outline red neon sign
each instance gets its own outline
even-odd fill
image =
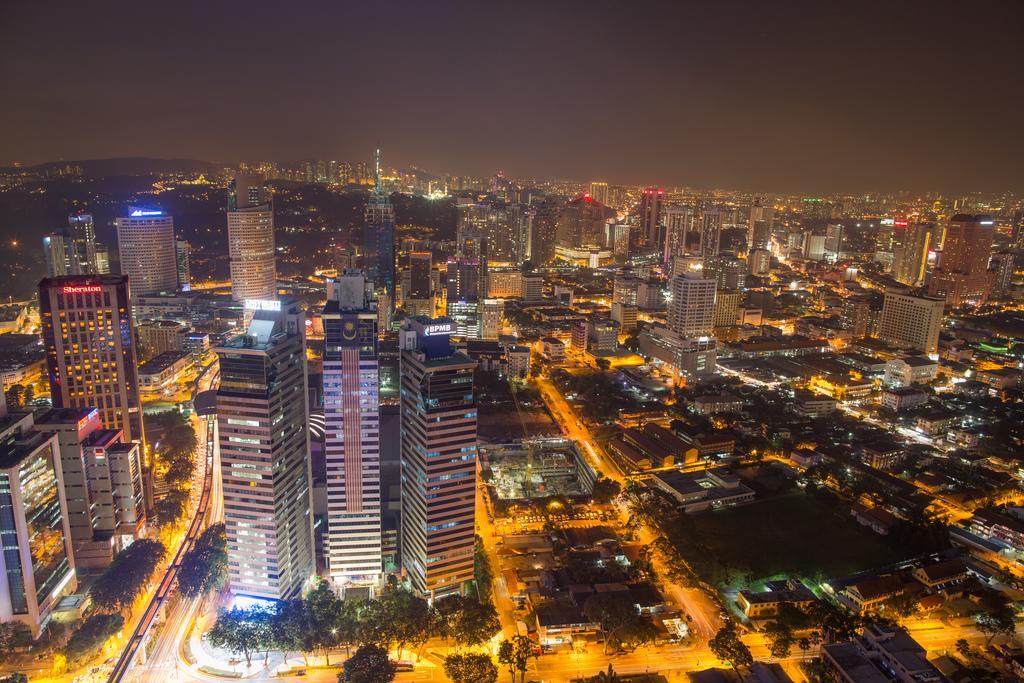
[[[67,294],[94,293],[98,293],[102,291],[102,286],[98,285],[83,285],[79,286],[66,286],[62,288],[62,293]]]

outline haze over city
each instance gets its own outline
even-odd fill
[[[955,683],[1024,680],[1024,151],[1020,2],[756,2],[280,3],[5,3],[0,14],[0,683],[454,682],[663,683]]]

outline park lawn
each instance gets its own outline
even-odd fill
[[[856,523],[841,504],[834,504],[811,495],[799,493],[757,501],[748,505],[715,512],[692,515],[697,535],[702,545],[728,567],[733,582],[751,583],[783,575],[825,579],[893,563],[905,559],[903,552],[890,546],[885,539]],[[684,557],[690,558],[683,547]]]

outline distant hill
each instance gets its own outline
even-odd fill
[[[78,166],[82,168],[82,174],[87,177],[127,176],[166,173],[188,173],[205,172],[221,168],[223,165],[205,161],[190,159],[159,159],[143,157],[128,157],[122,158],[75,160],[48,162],[30,167],[0,167],[0,173],[13,173],[31,171],[43,173],[69,166]]]

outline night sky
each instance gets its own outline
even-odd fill
[[[689,2],[321,3],[249,2],[5,2],[0,5],[0,164],[128,156],[192,158],[220,162],[245,160],[368,159],[378,141],[390,163],[417,165],[430,171],[586,180],[797,192],[883,190],[1024,191],[1024,2],[840,2]]]

